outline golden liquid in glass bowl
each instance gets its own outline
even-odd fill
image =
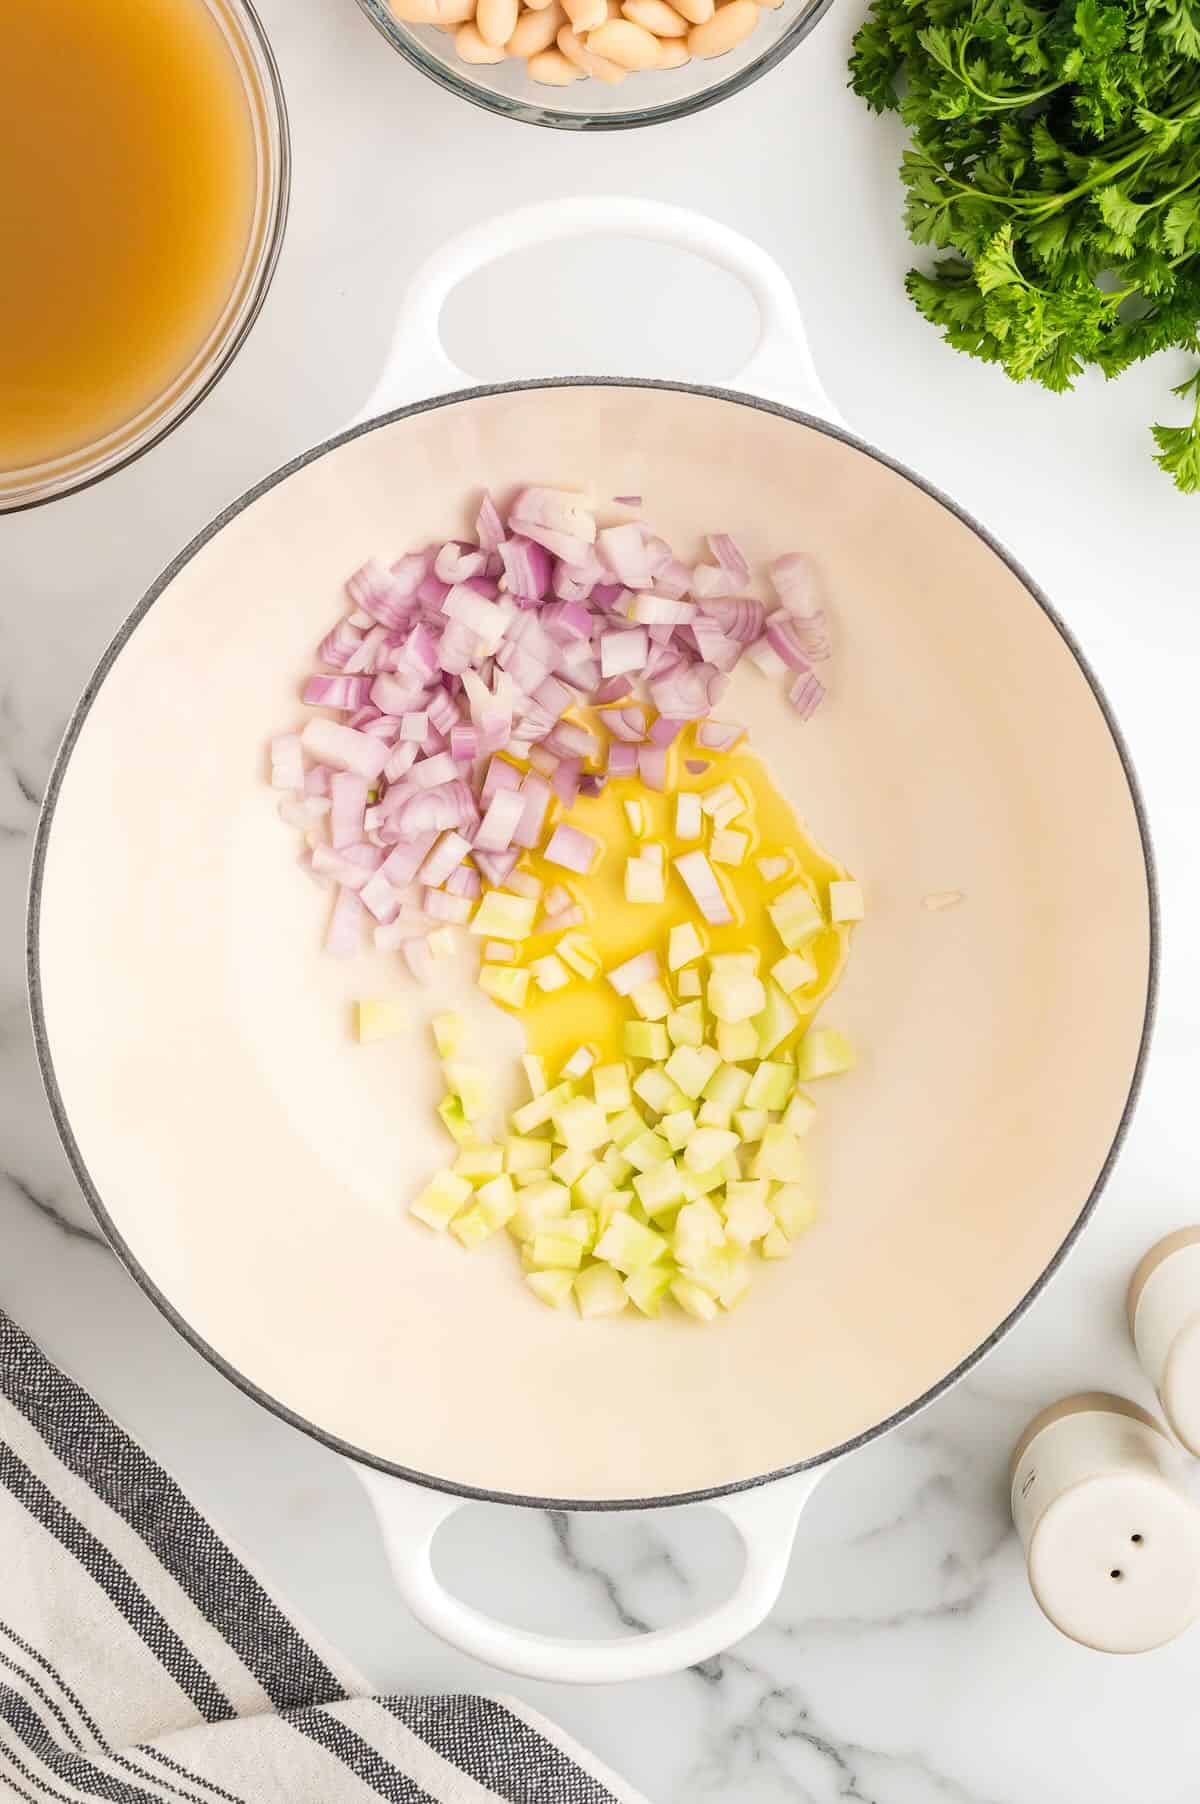
[[[204,0],[7,0],[0,29],[0,473],[32,467],[102,439],[137,416],[167,390],[203,349],[237,281],[250,238],[255,202],[254,134],[244,87],[228,43]]]

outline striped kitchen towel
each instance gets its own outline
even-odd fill
[[[408,1804],[643,1804],[636,1794],[520,1703],[477,1697],[370,1696],[358,1676],[294,1620],[163,1470],[0,1311],[0,1798],[61,1804],[357,1804],[381,1798]]]

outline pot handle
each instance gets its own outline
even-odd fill
[[[571,198],[527,206],[473,226],[435,251],[415,275],[404,294],[389,354],[378,382],[354,423],[358,424],[403,405],[475,385],[448,357],[440,341],[440,315],[447,297],[464,278],[511,252],[541,244],[589,236],[628,236],[658,241],[695,254],[735,275],[750,291],[759,309],[759,338],[753,354],[728,385],[766,399],[778,401],[837,424],[842,420],[817,376],[795,293],[779,265],[759,245],[735,230],[690,210],[652,200],[613,196]]]
[[[755,1629],[772,1610],[783,1584],[801,1511],[827,1467],[712,1500],[710,1505],[734,1524],[744,1547],[744,1568],[734,1593],[720,1605],[669,1628],[621,1638],[572,1640],[513,1628],[463,1603],[444,1588],[433,1570],[431,1551],[438,1529],[468,1500],[423,1488],[348,1460],[374,1507],[398,1590],[411,1612],[426,1628],[459,1651],[517,1676],[548,1681],[593,1684],[669,1675],[721,1653]]]

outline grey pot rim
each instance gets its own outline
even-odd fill
[[[317,443],[252,486],[210,521],[162,572],[117,630],[72,713],[52,767],[35,834],[26,917],[26,966],[32,1027],[40,1073],[55,1125],[71,1167],[104,1237],[134,1281],[187,1343],[239,1390],[280,1419],[349,1460],[428,1489],[472,1501],[567,1511],[616,1511],[672,1507],[730,1496],[834,1463],[907,1422],[943,1396],[1005,1338],[1043,1292],[1081,1236],[1097,1206],[1129,1128],[1140,1093],[1156,1011],[1161,959],[1161,928],[1156,865],[1145,806],[1129,749],[1104,691],[1071,632],[1042,589],[988,529],[927,479],[851,432],[808,413],[735,390],[687,382],[628,377],[559,376],[476,386],[413,403],[363,421]],[[47,851],[57,803],[76,743],[102,685],[134,631],[184,567],[227,524],[288,477],[359,436],[426,412],[496,396],[546,388],[621,387],[689,393],[769,413],[834,438],[893,471],[948,511],[979,538],[1015,576],[1061,638],[1091,692],[1121,763],[1140,836],[1147,893],[1149,940],[1145,1007],[1138,1049],[1126,1098],[1104,1161],[1067,1235],[1023,1296],[989,1334],[934,1385],[884,1419],[834,1447],[769,1471],[689,1492],[610,1499],[556,1498],[471,1486],[405,1466],[354,1445],[297,1412],[240,1371],[196,1331],[144,1269],[107,1208],[75,1138],[57,1080],[46,1024],[40,972],[40,913]]]

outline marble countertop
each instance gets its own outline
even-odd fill
[[[843,90],[844,57],[860,5],[843,0],[791,61],[721,108],[668,128],[588,140],[519,127],[458,104],[387,51],[350,0],[264,0],[292,111],[296,185],[287,245],[264,315],[234,367],[196,415],[152,455],[94,490],[0,526],[0,1302],[148,1444],[302,1610],[382,1687],[498,1689],[498,1679],[425,1635],[395,1601],[365,1500],[338,1459],[250,1404],[178,1340],[99,1242],[61,1155],[37,1079],[25,1012],[22,931],[27,861],[39,799],[66,715],[112,631],[176,548],[251,481],[349,419],[371,387],[405,279],[449,230],[523,199],[612,190],[680,201],[739,226],[773,251],[798,288],[827,388],[854,428],[924,473],[988,523],[1055,598],[1110,693],[1145,786],[1164,894],[1165,953],[1158,1029],[1140,1109],[1098,1215],[1066,1267],[1008,1339],[948,1398],[831,1474],[809,1506],[779,1609],[761,1631],[707,1667],[637,1687],[579,1690],[510,1682],[661,1804],[1128,1804],[1191,1804],[1200,1760],[1200,1629],[1160,1653],[1117,1662],[1058,1638],[1035,1610],[1009,1526],[1002,1474],[1013,1437],[1038,1406],[1074,1388],[1108,1387],[1150,1401],[1125,1337],[1120,1301],[1132,1263],[1158,1234],[1198,1214],[1194,1087],[1200,1068],[1200,820],[1189,740],[1200,640],[1195,571],[1200,502],[1181,499],[1151,465],[1146,427],[1183,371],[1168,358],[1109,387],[1089,380],[1072,399],[1021,391],[944,347],[904,300],[896,125],[875,120]],[[649,245],[631,250],[616,291],[609,250],[583,245],[560,268],[540,253],[472,281],[447,311],[448,343],[466,369],[491,377],[575,369],[721,380],[751,343],[752,310],[730,279]],[[475,1506],[446,1530],[442,1569],[465,1597],[536,1628],[593,1635],[668,1621],[718,1595],[735,1570],[731,1532],[707,1511],[575,1519]]]

